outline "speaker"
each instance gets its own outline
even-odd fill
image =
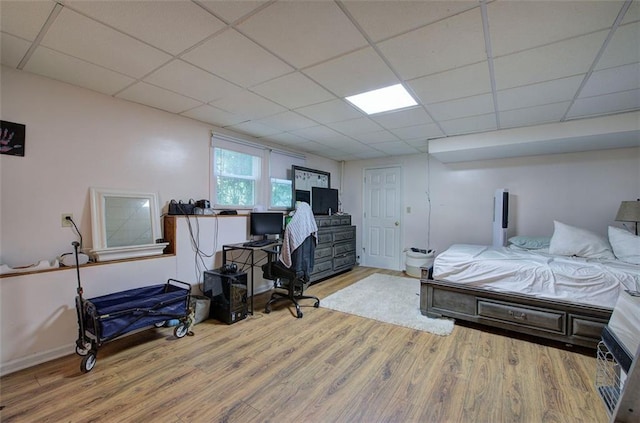
[[[247,274],[244,272],[225,272],[221,269],[204,272],[203,289],[204,295],[211,299],[210,313],[210,317],[228,324],[231,324],[246,318],[248,313],[247,300]]]
[[[493,247],[506,246],[507,240],[508,221],[509,215],[509,194],[508,189],[499,189],[495,191],[494,200],[494,207],[493,230]]]

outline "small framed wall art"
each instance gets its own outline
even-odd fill
[[[25,156],[25,137],[26,125],[0,120],[0,153],[3,154],[18,156]]]

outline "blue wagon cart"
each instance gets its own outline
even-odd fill
[[[80,368],[83,373],[91,371],[95,365],[98,349],[105,343],[127,333],[149,327],[162,327],[167,320],[177,319],[179,323],[174,329],[174,335],[178,338],[182,338],[188,333],[190,324],[190,311],[189,307],[191,290],[191,285],[171,278],[164,284],[160,284],[131,289],[89,299],[82,298],[83,291],[80,280],[79,267],[76,263],[78,282],[77,296],[75,300],[78,322],[78,338],[76,342],[76,353],[83,357]],[[77,242],[74,246],[77,260]]]

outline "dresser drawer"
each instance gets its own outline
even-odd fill
[[[337,244],[334,245],[334,255],[337,256],[343,255],[347,253],[355,251],[355,242],[353,241],[348,241],[350,242],[345,242]]]
[[[344,268],[353,267],[355,264],[356,260],[355,253],[351,253],[344,256],[334,258],[333,263],[333,269],[336,270],[340,270]]]
[[[326,260],[328,261],[317,262],[314,264],[314,268],[313,269],[312,274],[322,273],[323,272],[330,271],[333,269],[333,265],[332,260]]]
[[[496,302],[485,300],[479,300],[477,305],[478,309],[478,315],[507,322],[512,322],[538,329],[541,329],[561,334],[565,334],[566,320],[566,314],[562,312],[535,308],[524,307],[519,305],[517,306],[506,303]]]
[[[327,257],[332,257],[333,255],[333,247],[329,245],[330,246],[324,247],[316,247],[314,255],[315,260],[321,259]]]
[[[333,233],[333,241],[336,242],[355,239],[355,227],[350,227],[346,230],[343,230],[337,231]]]
[[[318,245],[325,244],[330,244],[333,240],[333,234],[329,232],[319,231],[318,234]]]

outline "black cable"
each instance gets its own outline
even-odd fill
[[[83,239],[82,235],[79,230],[75,222],[74,221],[71,216],[66,216],[66,219],[71,222],[75,231],[79,237],[80,241],[80,249],[82,252],[83,243]]]

